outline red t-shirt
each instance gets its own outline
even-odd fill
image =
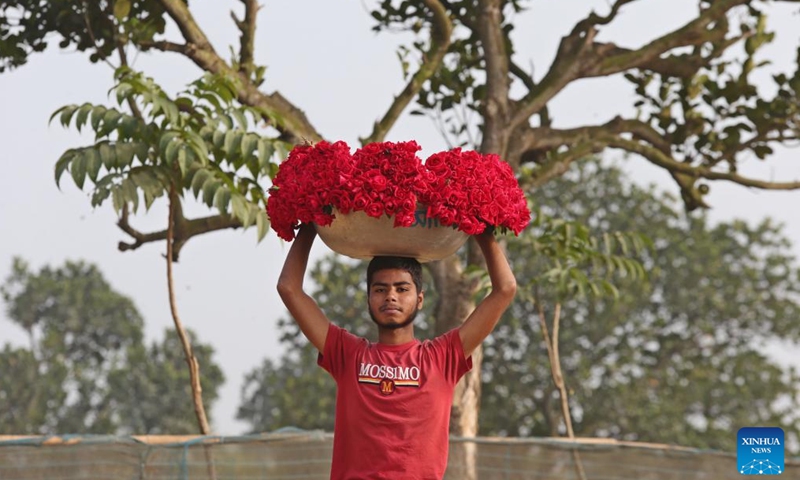
[[[336,410],[331,480],[367,479],[442,479],[447,464],[450,414],[454,387],[459,379],[472,368],[471,356],[466,359],[457,328],[432,340],[416,340],[400,345],[387,345],[370,342],[331,324],[327,334],[324,352],[318,357],[318,364],[330,373],[337,382]]]

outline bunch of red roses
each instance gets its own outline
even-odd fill
[[[296,146],[281,166],[270,190],[267,211],[273,228],[281,239],[291,241],[299,224],[312,222],[322,226],[329,225],[334,219],[334,209],[343,214],[361,210],[371,217],[393,216],[395,227],[412,226],[418,203],[427,206],[427,218],[437,218],[442,225],[451,225],[468,234],[480,234],[488,226],[510,230],[518,235],[530,221],[530,215],[525,198],[509,165],[495,155],[482,155],[476,152],[457,149],[434,154],[423,164],[415,153],[421,149],[415,141],[373,143],[364,146],[351,155],[349,147],[343,142],[321,142],[313,146]]]

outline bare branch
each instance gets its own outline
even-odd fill
[[[554,154],[536,170],[530,180],[526,182],[529,187],[538,187],[548,182],[553,179],[561,176],[568,171],[573,162],[589,158],[591,155],[599,153],[603,150],[603,146],[590,140],[586,140],[575,144],[566,151]]]
[[[509,64],[510,66],[510,72],[518,78],[525,86],[529,92],[533,91],[536,87],[536,84],[533,78],[532,74],[528,74],[524,69],[511,60]],[[549,115],[549,110],[546,105],[537,112],[540,118],[540,122],[541,126],[551,126],[551,119]]]
[[[187,45],[170,42],[166,41],[150,42],[143,41],[138,44],[143,50],[152,49],[159,50],[165,52],[173,52],[182,54],[187,56],[188,49]]]
[[[678,47],[698,46],[710,41],[723,41],[727,28],[714,29],[710,28],[715,22],[725,22],[727,12],[737,6],[747,3],[747,0],[717,0],[708,8],[702,11],[699,16],[682,27],[664,35],[636,50],[624,49],[612,44],[598,43],[593,40],[597,32],[594,26],[603,22],[599,21],[584,23],[584,29],[575,28],[570,35],[562,39],[557,55],[549,71],[533,91],[529,92],[519,103],[511,121],[513,127],[521,125],[542,108],[567,85],[577,79],[600,76],[605,76],[636,68],[648,68],[665,73],[685,75],[692,72],[693,65],[681,66],[678,59],[660,59],[661,55]],[[716,55],[723,53],[717,50]]]
[[[671,144],[664,138],[662,134],[646,123],[633,119],[624,119],[620,117],[616,117],[603,125],[581,127],[570,129],[557,129],[546,127],[528,128],[516,136],[515,151],[522,154],[529,151],[542,151],[554,149],[564,145],[570,145],[580,142],[591,142],[603,135],[616,135],[629,132],[635,138],[646,141],[667,155],[671,150]]]
[[[606,25],[612,22],[618,14],[622,6],[637,0],[616,0],[607,16],[603,17],[598,15],[592,11],[588,17],[576,24],[571,34],[578,34],[589,30],[599,25]]]
[[[281,124],[274,126],[287,136],[287,140],[298,144],[304,139],[311,141],[318,141],[323,138],[314,128],[308,120],[303,111],[299,109],[277,92],[269,95],[260,92],[249,78],[232,69],[217,53],[192,16],[186,3],[181,0],[159,0],[167,12],[179,28],[187,44],[179,52],[189,58],[202,69],[208,72],[241,79],[242,86],[238,93],[238,100],[246,105],[262,108],[276,112],[281,119]],[[178,44],[167,44],[172,47]]]
[[[229,229],[236,229],[242,226],[240,221],[228,214],[222,214],[186,220],[179,203],[175,208],[175,233],[173,249],[173,261],[178,261],[179,254],[183,245],[192,237],[213,231]],[[167,240],[168,229],[147,233],[143,233],[133,228],[129,222],[128,209],[126,205],[122,210],[120,217],[117,223],[118,227],[135,240],[131,243],[119,242],[118,247],[120,251],[135,250],[145,244],[158,241]]]
[[[394,100],[382,119],[374,124],[372,133],[368,137],[360,139],[363,144],[382,141],[408,105],[419,92],[426,81],[434,75],[439,68],[450,44],[452,29],[452,23],[445,9],[439,0],[424,0],[424,3],[432,15],[431,28],[431,47],[424,55],[422,63],[403,90]]]
[[[800,181],[788,182],[772,182],[749,178],[732,171],[720,171],[713,168],[714,164],[696,165],[673,158],[672,146],[659,132],[644,122],[618,117],[602,125],[559,130],[546,127],[530,128],[515,136],[515,141],[509,149],[511,158],[523,163],[534,163],[538,165],[528,182],[531,187],[539,186],[565,173],[572,163],[609,148],[615,148],[640,155],[645,159],[669,172],[680,188],[682,197],[687,209],[709,208],[697,183],[698,179],[725,180],[745,186],[768,190],[800,190]],[[764,139],[754,139],[752,143],[746,142],[734,152],[729,152],[725,158],[728,163],[733,163],[733,156],[746,150],[748,146],[760,143]]]
[[[250,78],[254,69],[254,48],[256,24],[257,15],[259,8],[257,0],[241,0],[245,7],[245,12],[244,19],[240,22],[232,12],[235,23],[241,32],[240,43],[240,48],[239,71],[243,74]]]
[[[775,182],[752,179],[733,172],[719,172],[706,167],[696,166],[678,161],[657,149],[643,143],[618,137],[607,137],[600,140],[610,147],[622,149],[632,153],[638,153],[652,163],[673,172],[679,173],[696,178],[704,178],[710,180],[726,180],[744,186],[767,190],[793,190],[800,189],[800,181],[786,182]]]

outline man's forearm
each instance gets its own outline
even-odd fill
[[[487,232],[476,237],[476,241],[481,249],[484,256],[493,291],[506,292],[512,297],[516,290],[516,280],[500,244],[495,239],[492,232]]]
[[[310,252],[312,246],[316,235],[316,231],[312,225],[303,225],[300,229],[288,253],[282,270],[278,280],[278,291],[290,290],[297,291],[302,289],[304,279],[307,268]]]
[[[323,351],[330,322],[314,300],[314,299],[303,291],[303,283],[311,249],[316,233],[313,225],[303,225],[298,233],[287,255],[277,286],[281,298],[292,316],[298,324],[302,332],[319,351]]]

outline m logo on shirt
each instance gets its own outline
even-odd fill
[[[385,395],[389,395],[394,392],[395,388],[395,386],[394,381],[386,379],[384,379],[380,381],[380,389],[382,394]]]
[[[382,394],[387,395],[391,394],[395,391],[396,387],[419,387],[420,369],[415,366],[408,367],[396,366],[377,365],[369,363],[362,363],[359,370],[358,382],[378,385]]]

